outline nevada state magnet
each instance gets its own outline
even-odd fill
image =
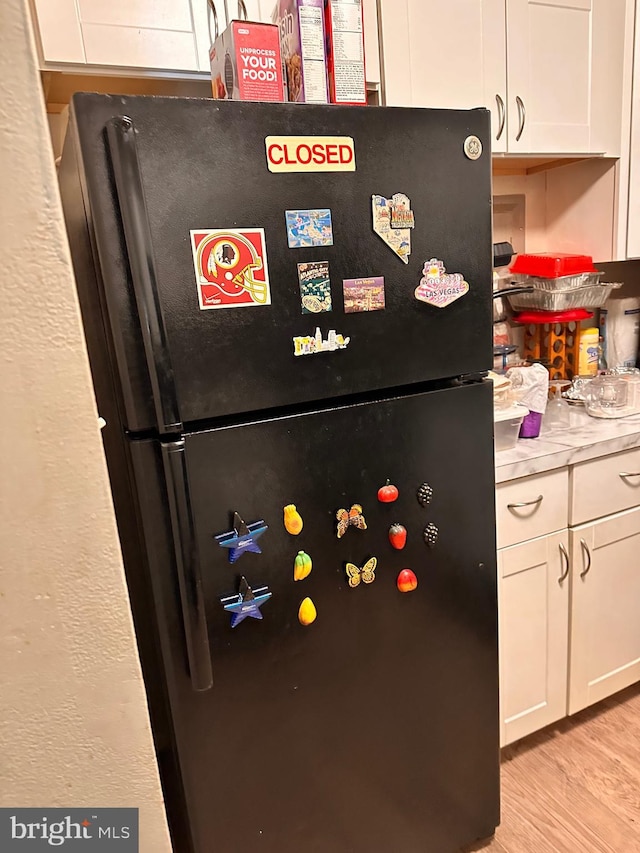
[[[469,290],[469,285],[460,273],[447,274],[444,263],[438,259],[432,258],[423,265],[423,277],[415,292],[416,299],[439,308],[444,308],[466,294]]]

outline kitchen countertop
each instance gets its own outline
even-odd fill
[[[496,452],[495,457],[496,484],[521,477],[555,469],[640,446],[640,414],[614,420],[591,418],[584,410],[573,408],[571,412],[571,426],[568,430],[545,431],[543,427],[540,438],[519,440],[514,449]]]

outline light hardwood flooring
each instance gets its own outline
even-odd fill
[[[504,749],[501,772],[502,792],[502,821],[493,840],[465,849],[462,853],[477,851],[484,853],[640,853],[640,687],[636,685],[576,715]]]

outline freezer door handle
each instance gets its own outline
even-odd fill
[[[109,120],[106,129],[108,146],[112,163],[117,196],[125,239],[132,284],[137,307],[159,431],[163,434],[178,433],[182,431],[172,365],[167,340],[167,335],[158,292],[150,228],[139,163],[134,123],[128,116],[118,116]]]
[[[204,691],[212,687],[212,665],[208,634],[204,594],[190,497],[184,440],[161,444],[169,503],[172,530],[190,676],[194,691]]]

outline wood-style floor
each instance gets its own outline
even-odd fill
[[[501,771],[502,789],[502,821],[493,840],[465,849],[462,853],[477,851],[484,853],[640,853],[640,687],[637,685],[601,703],[505,749]]]

